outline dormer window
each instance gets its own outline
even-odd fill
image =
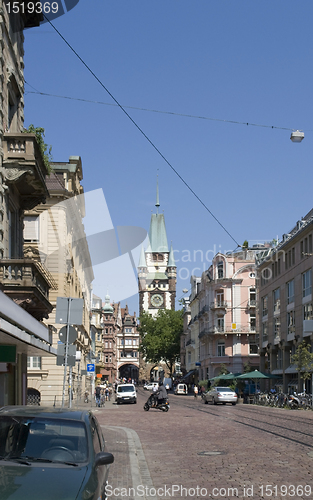
[[[224,276],[224,263],[223,261],[219,261],[217,264],[217,270],[218,278],[223,278]]]

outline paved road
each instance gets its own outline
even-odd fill
[[[256,499],[267,498],[284,499],[313,498],[313,411],[287,410],[249,405],[206,405],[190,396],[170,396],[171,409],[168,413],[152,410],[144,412],[143,405],[149,394],[140,388],[138,392],[138,405],[116,405],[112,402],[106,404],[105,408],[95,411],[104,430],[109,450],[115,454],[115,462],[110,472],[110,496],[115,499],[164,498],[227,498]],[[128,491],[133,486],[134,490]]]

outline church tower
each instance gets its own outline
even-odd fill
[[[160,308],[167,309],[175,309],[176,285],[176,278],[177,272],[175,263],[173,247],[169,249],[166,232],[164,214],[159,214],[159,190],[157,181],[156,208],[156,214],[152,213],[149,232],[149,243],[146,251],[142,246],[138,269],[139,293],[139,313],[148,312],[152,315],[155,316]]]

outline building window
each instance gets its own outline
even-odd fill
[[[262,298],[262,316],[266,316],[268,313],[268,296],[267,295],[263,297]]]
[[[108,346],[108,341],[105,341],[105,347],[107,350]]]
[[[311,270],[309,270],[302,274],[302,296],[305,297],[312,294],[312,275]]]
[[[256,289],[254,288],[250,288],[249,291],[249,300],[250,306],[255,306],[256,304]]]
[[[39,240],[39,216],[25,216],[24,219],[24,241],[29,242],[38,242]]]
[[[223,307],[224,303],[224,292],[222,291],[217,291],[216,294],[216,306],[219,307]]]
[[[223,278],[224,276],[224,263],[223,261],[219,261],[217,264],[218,279],[219,278]]]
[[[225,356],[225,342],[223,341],[218,341],[217,348],[217,356],[222,357],[220,356]]]
[[[277,288],[277,289],[273,291],[273,301],[274,313],[279,313],[280,311],[280,288]]]
[[[263,322],[262,325],[262,342],[268,341],[268,326],[267,322]]]
[[[133,345],[136,346],[137,344],[137,340],[135,339],[133,339]]]
[[[218,317],[217,318],[217,331],[221,333],[222,332],[224,332],[224,316],[220,316]]]
[[[294,280],[292,280],[287,283],[287,304],[293,303],[294,301]]]
[[[250,314],[250,330],[251,332],[255,332],[256,330],[256,317],[255,312],[254,314]]]
[[[280,349],[278,349],[277,356],[277,369],[282,369],[282,350]]]
[[[290,334],[294,332],[295,330],[295,320],[294,311],[288,311],[287,314],[287,334]]]
[[[312,308],[312,303],[308,303],[303,306],[303,319],[306,320],[311,320],[313,319]]]
[[[28,356],[27,359],[27,368],[30,369],[41,369],[41,357],[39,356]]]
[[[100,342],[101,340],[101,333],[98,332],[97,335],[97,341]]]
[[[249,354],[258,354],[259,342],[259,335],[255,334],[253,335],[249,335]]]
[[[280,339],[281,327],[280,317],[276,317],[274,320],[274,337],[276,337]]]

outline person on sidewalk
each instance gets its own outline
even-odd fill
[[[99,407],[100,407],[101,389],[98,385],[95,390],[96,405]]]
[[[198,386],[196,385],[194,385],[194,395],[195,399],[197,399],[198,393]]]

